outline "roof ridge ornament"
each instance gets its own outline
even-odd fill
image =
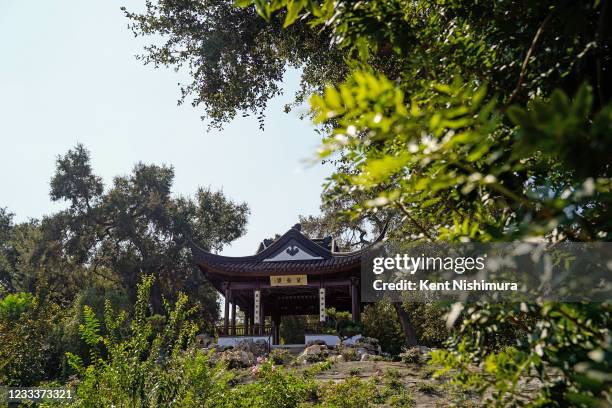
[[[300,251],[299,247],[294,245],[290,245],[286,250],[287,254],[288,254],[293,257],[294,256]]]
[[[302,223],[297,223],[290,228],[301,232],[302,225],[300,224]]]

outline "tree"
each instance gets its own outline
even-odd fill
[[[300,104],[311,91],[330,79],[340,79],[347,71],[343,59],[344,53],[329,45],[329,36],[325,33],[309,29],[306,24],[299,24],[283,29],[283,20],[275,18],[270,25],[263,21],[255,10],[235,7],[233,0],[177,1],[146,2],[146,11],[141,13],[124,10],[125,14],[131,21],[130,27],[136,36],[155,36],[155,43],[146,47],[140,58],[144,63],[186,70],[191,77],[192,83],[180,85],[180,103],[190,101],[193,106],[203,106],[206,116],[212,120],[212,126],[219,127],[235,117],[237,113],[256,114],[263,127],[263,112],[269,100],[282,92],[281,82],[288,66],[303,68],[302,86],[296,97],[296,104]],[[160,37],[164,38],[162,45],[156,40]]]
[[[10,227],[10,240],[5,241],[19,266],[12,269],[10,283],[16,289],[33,292],[38,274],[43,274],[55,299],[64,303],[72,301],[83,288],[123,291],[133,303],[136,295],[135,289],[143,274],[153,274],[156,279],[153,289],[153,308],[158,313],[163,310],[163,298],[174,302],[177,291],[183,291],[201,305],[200,316],[211,322],[218,314],[215,291],[192,264],[190,247],[191,243],[216,252],[244,233],[249,210],[245,203],[234,203],[221,192],[200,188],[193,198],[172,196],[171,191],[174,175],[172,167],[137,164],[130,175],[116,177],[110,187],[104,188],[101,178],[95,175],[91,167],[89,153],[81,144],[57,159],[57,170],[51,181],[51,198],[55,201],[67,201],[68,208],[41,220]]]
[[[354,59],[352,72],[342,83],[333,85],[310,100],[316,121],[332,129],[321,150],[323,157],[335,155],[343,162],[331,179],[327,197],[329,203],[370,192],[375,197],[358,202],[353,208],[354,215],[393,208],[405,215],[406,239],[437,241],[503,241],[537,237],[552,242],[610,240],[610,166],[606,154],[611,150],[612,110],[610,82],[602,74],[610,69],[610,31],[605,23],[610,17],[608,2],[481,3],[468,1],[440,2],[424,1],[338,2],[326,1],[294,2],[248,2],[267,18],[282,8],[287,25],[299,17],[316,26],[325,26]],[[458,370],[460,381],[470,379],[469,364],[485,362],[490,377],[478,376],[478,390],[484,393],[490,388],[499,403],[517,403],[517,381],[535,370],[543,384],[534,401],[539,404],[606,404],[612,385],[608,377],[610,345],[606,335],[610,322],[610,304],[560,304],[540,302],[528,305],[477,304],[469,308],[446,352],[441,350],[435,360]],[[503,326],[521,323],[525,336],[518,339],[516,350],[497,355],[482,340],[489,334],[497,333]],[[370,56],[389,48],[402,63],[401,75],[392,77],[368,64]],[[549,366],[559,370],[558,380],[552,381],[544,372]]]
[[[397,218],[392,212],[364,213],[356,215],[351,213],[351,210],[356,203],[355,197],[345,197],[345,199],[327,203],[320,206],[321,214],[316,216],[311,215],[307,216],[300,216],[300,222],[303,233],[313,238],[318,237],[330,236],[334,237],[339,248],[344,251],[349,251],[359,249],[372,243],[383,231],[388,222],[393,221]]]
[[[7,208],[0,208],[0,295],[5,291],[12,289],[10,286],[10,276],[13,265],[10,246],[8,244],[9,239],[13,225],[12,219],[14,214],[8,212]]]
[[[404,330],[398,317],[398,313],[393,304],[386,299],[384,299],[376,303],[368,305],[364,308],[362,319],[364,336],[378,339],[380,343],[382,350],[393,355],[397,355],[402,351],[402,347],[410,345],[407,341]]]

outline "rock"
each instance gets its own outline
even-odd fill
[[[228,369],[243,368],[249,367],[253,365],[255,360],[253,353],[247,351],[241,350],[231,349],[233,350],[227,350],[221,353],[221,361],[227,364]]]
[[[196,343],[197,347],[202,348],[208,348],[212,346],[214,342],[214,338],[205,333],[203,333],[196,336]]]
[[[329,357],[329,359],[328,360],[333,363],[341,363],[345,361],[345,360],[344,356],[340,354],[341,355],[336,355]]]
[[[373,357],[369,354],[365,353],[361,355],[360,361],[367,361],[371,360],[371,357]]]
[[[377,339],[365,337],[360,337],[355,342],[355,344],[343,344],[339,350],[347,361],[360,361],[364,355],[368,355],[367,359],[372,360],[373,356],[378,356],[383,352]]]
[[[317,362],[325,360],[329,353],[329,352],[326,346],[317,344],[313,344],[313,345],[306,347],[302,353],[297,357],[297,361],[303,363],[308,363]]]
[[[256,357],[265,356],[268,352],[268,346],[266,342],[262,340],[255,341],[249,340],[241,340],[234,345],[235,350],[245,351],[251,353]]]
[[[360,349],[364,349],[370,354],[377,355],[381,354],[382,350],[380,345],[378,339],[369,337],[361,337],[355,341],[355,346],[358,350]],[[358,353],[359,355],[359,350]]]

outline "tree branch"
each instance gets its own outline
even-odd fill
[[[544,29],[551,19],[553,15],[555,10],[553,9],[543,21],[536,32],[533,39],[529,49],[528,50],[525,58],[522,64],[521,70],[519,78],[517,85],[506,104],[508,107],[517,95],[524,81],[527,71],[529,61],[542,34]]]
[[[405,207],[403,204],[398,202],[396,204],[401,211],[423,234],[425,236],[431,241],[435,241],[434,239],[424,227],[412,217],[410,213]]]

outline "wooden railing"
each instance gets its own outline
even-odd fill
[[[245,327],[244,325],[236,325],[234,333],[231,324],[228,328],[226,333],[224,324],[222,324],[215,327],[216,334],[219,336],[240,336],[263,335],[270,335],[273,331],[271,325],[259,326],[258,325]],[[311,323],[304,326],[304,333],[311,334],[321,334],[326,333],[324,324],[320,323]]]
[[[217,336],[240,336],[263,335],[270,335],[272,332],[272,325],[260,326],[252,326],[236,325],[235,332],[230,324],[226,333],[224,325],[217,325],[215,328]],[[248,334],[247,331],[247,327],[248,329]]]

